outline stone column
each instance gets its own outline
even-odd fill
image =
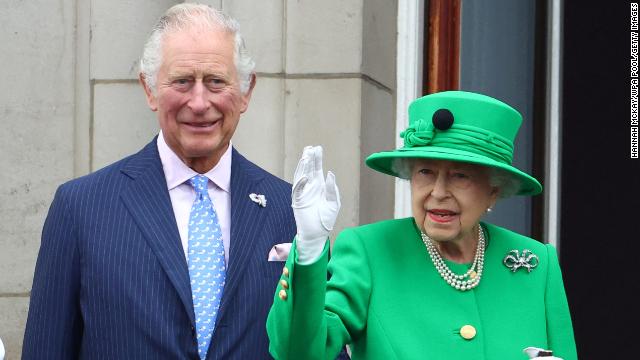
[[[0,117],[3,128],[0,134],[0,231],[0,335],[6,347],[6,359],[19,359],[31,285],[42,225],[57,185],[73,177],[74,131],[74,1],[66,0],[52,2],[40,0],[28,1],[7,0],[0,3],[0,33],[2,37],[0,44],[0,77],[4,80],[0,90]]]

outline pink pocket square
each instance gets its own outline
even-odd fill
[[[291,247],[291,243],[280,243],[282,244],[277,244],[273,246],[268,255],[268,261],[286,261],[288,257]]]

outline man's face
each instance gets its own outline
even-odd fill
[[[234,58],[234,35],[220,30],[187,30],[165,34],[162,45],[162,61],[157,76],[157,86],[155,94],[150,90],[142,76],[141,78],[150,108],[156,111],[165,141],[184,163],[196,171],[203,173],[214,167],[227,148],[238,123],[240,115],[247,110],[254,81],[246,94],[241,94]]]

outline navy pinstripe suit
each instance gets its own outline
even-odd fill
[[[70,181],[58,189],[46,220],[31,293],[31,300],[23,348],[23,359],[197,359],[197,345],[193,329],[195,324],[188,270],[155,140],[138,153],[87,176]],[[295,234],[295,224],[290,205],[290,185],[261,169],[233,150],[231,176],[231,233],[227,281],[208,359],[254,359],[269,358],[265,322],[284,262],[267,262],[269,250],[277,243],[290,242]],[[269,204],[263,208],[249,199],[249,193],[265,194]]]

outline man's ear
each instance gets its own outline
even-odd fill
[[[253,73],[249,76],[251,77],[250,84],[249,88],[246,93],[242,94],[242,106],[240,112],[243,113],[248,109],[249,103],[251,98],[252,92],[256,84],[256,75],[257,74]]]
[[[146,81],[145,77],[143,73],[139,73],[139,82],[142,86],[144,90],[146,97],[148,105],[153,112],[157,111],[157,100],[153,92],[148,85]]]

